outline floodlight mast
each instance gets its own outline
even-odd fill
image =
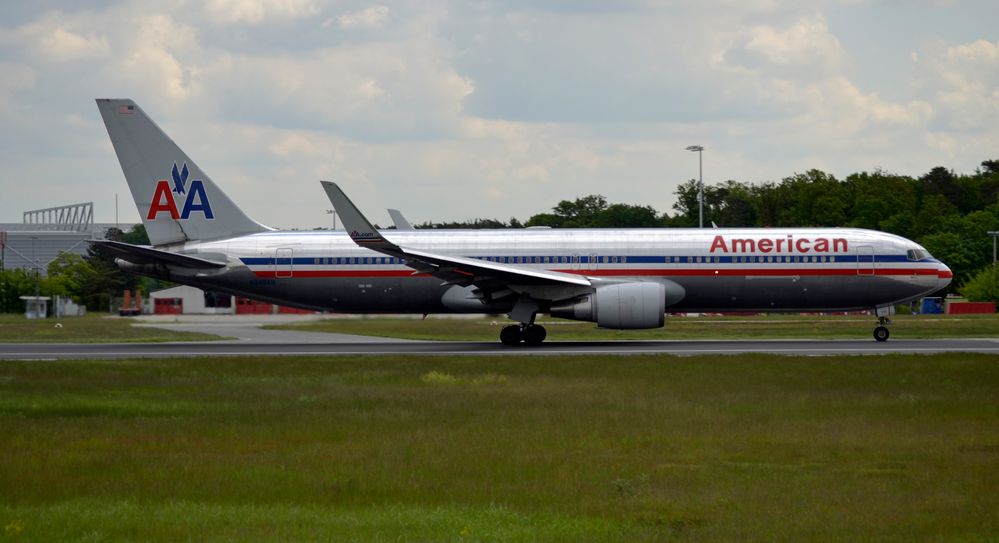
[[[698,152],[699,158],[699,172],[698,195],[699,219],[699,228],[703,228],[703,153],[704,147],[700,145],[691,145],[686,148],[687,151]]]
[[[992,237],[993,241],[993,266],[995,269],[997,257],[996,259],[997,252],[996,249],[996,241],[999,236],[999,231],[987,231],[987,234]]]

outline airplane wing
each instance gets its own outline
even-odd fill
[[[220,262],[187,255],[160,250],[149,247],[129,244],[121,242],[101,240],[96,240],[89,243],[100,247],[116,257],[135,264],[164,264],[181,267],[198,269],[211,268],[221,268],[226,266],[226,262]]]
[[[442,279],[446,282],[459,285],[474,285],[489,292],[507,291],[511,285],[565,287],[591,287],[592,283],[584,276],[551,271],[532,269],[459,256],[437,254],[420,250],[402,247],[386,239],[364,216],[336,184],[328,181],[321,181],[322,185],[341,218],[352,240],[360,246],[395,257],[405,259],[406,265],[421,273],[426,273]]]

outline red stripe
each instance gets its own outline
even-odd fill
[[[797,269],[710,269],[626,269],[592,270],[545,270],[578,275],[628,277],[626,276],[724,276],[728,277],[749,276],[852,276],[861,275],[856,268]],[[429,277],[430,274],[421,273],[415,274],[409,270],[306,270],[294,269],[293,277]],[[917,268],[880,268],[875,270],[875,276],[900,276],[923,275],[937,276],[941,278],[952,277],[952,273],[939,272],[935,269]],[[255,277],[268,278],[275,278],[275,270],[254,271]],[[286,274],[288,269],[281,272]]]

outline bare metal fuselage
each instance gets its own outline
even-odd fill
[[[449,230],[384,231],[384,235],[400,245],[448,255],[463,256],[530,269],[545,269],[586,276],[596,282],[657,281],[674,285],[667,298],[668,311],[774,311],[870,309],[913,300],[947,286],[952,272],[925,252],[912,253],[919,245],[897,236],[866,229],[789,229]],[[135,271],[207,289],[222,291],[287,305],[345,313],[504,313],[510,310],[514,300],[487,303],[452,294],[456,286],[415,271],[398,260],[358,246],[343,232],[263,232],[229,239],[163,247],[172,251],[227,261],[227,266],[214,271],[164,267],[134,267]]]

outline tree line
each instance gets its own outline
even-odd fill
[[[999,300],[999,273],[992,267],[992,241],[986,232],[999,230],[999,160],[985,160],[973,174],[957,174],[940,166],[917,178],[878,171],[851,174],[842,179],[815,169],[773,182],[754,184],[732,180],[704,186],[704,222],[722,227],[860,227],[893,233],[918,242],[953,269],[955,278],[951,288],[974,300]],[[603,195],[589,195],[559,202],[548,212],[536,214],[525,221],[478,218],[466,221],[426,222],[415,228],[518,228],[535,226],[574,228],[696,227],[698,223],[698,189],[696,180],[688,180],[676,189],[672,216],[648,205],[609,203]],[[149,291],[166,286],[164,282],[123,273],[114,265],[113,257],[92,246],[84,256],[62,254],[47,266],[47,276],[37,278],[42,296],[70,296],[93,311],[110,310],[114,299],[125,289]],[[0,273],[0,312],[19,312],[25,309],[19,296],[34,295],[36,278],[33,270],[12,269]],[[106,238],[137,244],[149,244],[144,227],[138,224],[128,232],[110,229]]]
[[[999,160],[985,160],[973,174],[957,174],[943,167],[936,167],[920,177],[905,176],[879,170],[852,174],[842,179],[815,169],[785,177],[781,181],[755,184],[732,180],[704,186],[704,224],[723,227],[858,227],[893,233],[918,242],[953,269],[956,276],[951,288],[962,287],[970,298],[999,300],[999,284],[992,271],[992,241],[986,232],[999,230]],[[535,226],[562,228],[696,227],[698,223],[698,182],[692,179],[678,186],[672,215],[647,205],[633,204],[609,204],[603,195],[590,195],[560,202],[549,212],[534,215],[522,223],[516,219],[505,222],[493,219],[476,219],[464,222],[424,223],[416,228],[484,228]]]

